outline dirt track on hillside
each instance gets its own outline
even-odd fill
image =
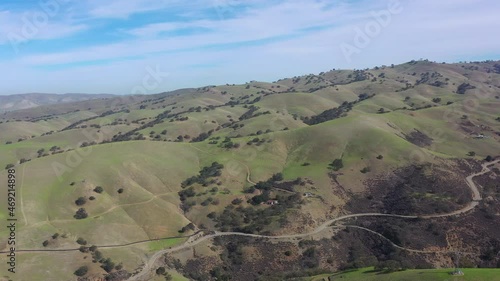
[[[329,228],[336,222],[351,218],[374,216],[372,217],[390,217],[412,219],[428,219],[455,216],[465,213],[475,208],[482,199],[481,195],[478,188],[472,179],[477,176],[482,175],[490,171],[489,166],[500,162],[500,159],[482,165],[482,171],[470,175],[465,179],[472,193],[472,200],[468,205],[461,209],[448,213],[418,216],[374,213],[363,213],[346,215],[327,221],[311,232],[298,234],[275,236],[267,236],[263,235],[234,232],[215,232],[211,234],[198,237],[194,236],[183,244],[172,248],[163,250],[156,253],[146,262],[141,272],[133,276],[129,280],[134,281],[149,280],[149,276],[154,271],[154,267],[157,261],[161,256],[188,248],[190,248],[212,238],[226,236],[243,236],[247,237],[284,240],[297,238],[301,238],[317,234]],[[391,242],[395,246],[400,249],[420,253],[429,253],[426,251],[408,249],[397,245]],[[382,237],[388,240],[384,236],[374,231],[360,227],[355,227],[364,230]],[[250,183],[250,173],[249,169],[247,178]],[[347,227],[345,226],[336,226],[339,227]]]

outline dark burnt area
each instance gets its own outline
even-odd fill
[[[345,254],[343,255],[339,269],[344,270],[354,268],[360,268],[375,265],[379,262],[390,260],[398,261],[404,268],[432,268],[433,266],[426,260],[436,258],[436,255],[432,254],[421,255],[408,252],[396,248],[386,240],[378,236],[361,229],[347,228],[337,233],[332,239],[341,243],[339,247],[343,250],[339,253]]]
[[[367,191],[361,194],[354,194],[345,207],[351,213],[376,212],[406,215],[420,215],[444,213],[459,209],[469,203],[471,199],[471,192],[465,181],[465,176],[474,172],[480,170],[480,166],[473,162],[469,162],[465,160],[456,160],[449,164],[432,165],[428,164],[407,166],[396,170],[392,173],[388,175],[379,175],[367,181]]]
[[[471,248],[479,248],[480,254],[479,258],[475,261],[478,266],[483,267],[500,267],[500,171],[493,169],[488,173],[474,178],[475,183],[479,185],[483,199],[474,211],[458,218],[455,224],[456,228],[455,232],[459,235],[462,244]]]
[[[428,136],[422,132],[418,130],[415,129],[414,131],[407,135],[405,135],[406,140],[416,145],[421,147],[430,146],[432,143],[433,139]]]
[[[284,182],[278,182],[273,184],[273,187],[276,188],[286,190],[291,192],[295,192],[294,187],[295,185],[296,187],[297,183],[296,181],[286,181]]]
[[[436,251],[436,253],[426,254],[413,253],[395,248],[386,240],[365,230],[350,228],[338,231],[330,237],[319,240],[273,241],[266,239],[260,239],[228,236],[214,239],[215,249],[219,254],[211,257],[197,257],[182,265],[181,272],[193,280],[240,280],[244,281],[267,280],[288,280],[293,277],[304,276],[353,268],[372,266],[384,261],[396,261],[404,268],[433,268],[437,266],[452,266],[456,250],[463,252],[461,259],[461,267],[496,267],[500,266],[500,200],[500,171],[495,171],[475,178],[476,184],[480,185],[484,199],[476,209],[458,216],[432,219],[408,219],[376,217],[365,217],[343,221],[344,225],[356,225],[376,231],[396,244],[411,249]],[[448,192],[448,187],[453,186],[453,190],[465,190],[470,201],[470,194],[464,182],[465,176],[481,170],[480,162],[461,160],[457,160],[447,165],[414,167],[397,171],[396,175],[401,178],[398,183],[383,189],[385,184],[396,178],[385,178],[370,188],[377,188],[385,192],[376,198],[366,199],[367,194],[360,196],[361,200],[353,200],[358,208],[362,209],[362,205],[377,200],[382,201],[396,187],[413,180],[421,184],[450,182],[435,192]],[[424,207],[412,206],[412,210],[431,212],[429,205],[423,202]],[[438,171],[441,179],[428,173],[426,169]],[[454,250],[448,254],[439,251]]]
[[[244,281],[265,280],[269,277],[278,274],[280,275],[289,272],[299,271],[303,268],[301,250],[295,243],[289,242],[270,242],[265,239],[257,239],[242,237],[219,237],[213,240],[221,253],[217,261],[200,259],[188,260],[184,268],[184,272],[188,273],[189,277],[195,280],[239,280]]]
[[[366,217],[364,218],[358,218],[353,224],[364,227],[377,232],[390,240],[397,245],[416,250],[424,250],[430,247],[446,248],[447,246],[446,234],[450,231],[452,223],[450,224],[446,221],[453,221],[448,219],[431,220],[425,219],[406,219],[396,218]]]
[[[318,241],[310,240],[304,240],[298,243],[290,242],[271,242],[265,239],[255,239],[240,237],[221,237],[214,240],[221,253],[217,262],[206,260],[188,260],[183,271],[189,274],[188,276],[194,280],[239,280],[243,281],[270,280],[286,280],[291,277],[312,275],[325,272],[331,272],[337,270],[343,264],[341,260],[347,255],[346,248],[338,249],[337,242],[332,239],[323,239]]]
[[[292,278],[331,272],[359,267],[373,266],[381,261],[394,260],[399,262],[407,268],[432,268],[431,264],[426,261],[427,257],[398,250],[385,240],[375,235],[356,229],[340,230],[331,237],[318,240],[303,239],[297,243],[289,242],[271,242],[265,239],[255,239],[240,237],[225,237],[217,238],[215,242],[221,253],[218,258],[199,258],[188,260],[181,270],[185,275],[194,280],[234,280],[249,281],[264,280],[268,281],[275,280],[288,280]]]
[[[480,189],[483,199],[476,208],[467,213],[456,216],[440,218],[426,219],[419,218],[415,219],[386,218],[374,217],[359,218],[345,223],[365,227],[383,235],[398,245],[413,249],[420,250],[432,247],[443,250],[450,250],[468,253],[463,255],[462,267],[500,267],[500,170],[492,168],[492,172],[473,178]],[[469,162],[474,169],[461,175],[464,177],[472,173],[480,171],[479,162]],[[453,258],[453,254],[448,254],[449,262]],[[355,230],[362,233],[362,230]],[[374,252],[378,251],[373,247]],[[374,235],[368,233],[365,235]]]

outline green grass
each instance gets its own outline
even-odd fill
[[[152,118],[165,111],[165,109],[156,109],[152,110],[148,109],[141,110],[131,110],[130,113],[121,112],[94,119],[84,123],[88,125],[93,124],[100,125],[102,126],[110,124],[119,120],[117,119],[127,120],[127,122],[131,122],[140,119],[147,118],[143,121],[149,122],[148,118]]]
[[[172,238],[172,239],[156,241],[148,243],[148,249],[151,251],[157,251],[169,248],[183,243],[183,242],[187,240],[184,238]]]
[[[90,265],[92,264],[90,260],[84,260],[80,252],[64,252],[62,253],[18,253],[17,258],[17,270],[15,274],[12,274],[7,271],[8,266],[4,257],[0,258],[1,263],[0,266],[1,276],[3,277],[8,274],[12,280],[25,280],[36,281],[59,280],[77,280],[73,274],[76,269],[85,264]],[[0,280],[11,280],[9,279],[2,279],[0,276]]]
[[[111,108],[112,102],[107,100],[32,109],[23,116],[16,112],[10,120],[55,113],[57,118],[36,122],[10,122],[0,124],[0,182],[6,182],[6,173],[2,168],[8,163],[15,163],[21,158],[32,158],[31,162],[16,166],[18,181],[19,248],[40,248],[42,242],[55,232],[66,233],[71,237],[83,237],[93,244],[115,244],[155,238],[176,236],[179,229],[189,223],[212,225],[206,214],[213,211],[219,212],[236,197],[243,197],[242,189],[250,184],[246,181],[248,165],[253,182],[266,180],[274,173],[282,172],[287,181],[300,177],[313,180],[313,193],[329,204],[317,204],[319,198],[308,198],[300,211],[312,216],[314,221],[321,221],[332,206],[341,206],[345,202],[331,191],[335,186],[328,174],[328,163],[342,157],[344,165],[337,178],[338,183],[355,192],[365,190],[367,180],[413,162],[412,154],[427,155],[426,162],[435,159],[464,158],[469,151],[475,151],[477,159],[497,154],[500,148],[497,138],[475,140],[461,127],[463,114],[479,128],[482,124],[487,135],[500,130],[500,122],[496,121],[500,104],[494,97],[497,89],[479,84],[477,91],[493,93],[490,97],[478,100],[478,107],[475,111],[465,110],[462,102],[474,94],[458,95],[452,92],[466,77],[480,84],[488,80],[493,85],[500,83],[500,76],[492,73],[482,77],[477,70],[465,77],[460,66],[439,65],[439,71],[449,76],[449,84],[442,87],[423,85],[397,92],[404,86],[402,79],[414,84],[421,74],[411,75],[413,71],[434,71],[438,66],[427,63],[368,71],[376,77],[383,72],[387,78],[346,84],[352,71],[337,71],[325,74],[324,78],[336,84],[307,94],[310,88],[327,85],[325,81],[307,83],[303,76],[297,84],[290,79],[280,80],[278,84],[254,82],[246,90],[246,85],[212,87],[202,90],[189,90],[166,97],[164,101],[136,103],[145,98],[129,97],[119,107]],[[82,130],[57,131],[81,119],[99,115],[106,110],[130,109],[129,113],[120,113],[92,120],[88,124],[109,124],[120,118],[129,122],[142,118],[147,122],[165,110],[180,112],[198,106],[219,105],[215,110],[184,113],[188,121],[163,122],[140,131],[147,137],[150,131],[160,132],[168,130],[161,140],[174,140],[180,135],[196,136],[239,117],[248,110],[244,105],[220,106],[233,99],[237,100],[244,95],[261,96],[259,112],[268,111],[272,113],[238,122],[239,128],[222,128],[212,134],[221,137],[241,135],[231,140],[242,145],[237,149],[224,149],[208,144],[209,140],[199,143],[135,141],[92,146],[90,155],[80,156],[74,151],[36,159],[36,150],[56,145],[65,148],[74,148],[82,141],[88,141]],[[224,165],[218,193],[205,193],[214,186],[196,186],[198,205],[186,214],[179,210],[180,201],[177,193],[183,180],[198,173],[201,168],[215,161]],[[360,93],[376,93],[375,97],[356,104],[348,116],[312,126],[303,123],[299,117],[314,115],[348,101],[355,101]],[[181,243],[182,238],[143,244],[108,252],[113,257],[126,256],[129,269],[141,263],[144,254]],[[447,280],[434,278],[449,278],[445,271],[408,271],[385,275],[359,272],[345,273],[352,280],[404,280],[412,274],[420,276],[417,280]],[[78,207],[73,203],[77,197],[95,195],[97,199],[84,205],[91,217],[77,221],[72,217]],[[433,145],[423,148],[408,142],[404,137],[416,129],[433,138]],[[127,132],[141,125],[102,126],[103,139],[109,139],[120,131]],[[39,264],[32,258],[27,267],[34,272],[64,262],[61,258],[54,257]],[[443,99],[436,107],[415,111],[394,110],[415,103],[414,107],[432,103],[434,96]],[[468,269],[462,280],[494,280],[492,276],[473,278],[487,272]],[[246,144],[255,137],[249,134],[273,130],[256,137],[272,140],[259,146]],[[57,276],[43,275],[46,280],[66,279],[72,272],[58,268]],[[215,197],[221,202],[216,206],[200,206],[200,202],[209,196]],[[54,168],[58,163],[71,166],[62,177],[58,178]],[[281,91],[294,86],[296,92],[261,95],[261,91]],[[6,219],[6,201],[0,199],[0,219]],[[92,190],[97,185],[104,187],[104,193],[96,195]],[[5,229],[0,229],[0,244],[5,242]],[[392,111],[386,114],[375,113],[382,107]],[[39,137],[43,132],[56,131],[53,135]],[[370,166],[371,172],[363,174],[359,170]],[[124,194],[117,194],[117,188],[125,188]],[[307,191],[307,187],[297,187],[298,192]],[[21,137],[32,138],[22,142],[16,142]],[[147,105],[145,110],[137,110],[140,105]],[[15,141],[10,145],[3,144],[9,140]],[[24,214],[29,222],[25,227]],[[230,194],[222,194],[226,188]],[[386,277],[396,279],[372,279]],[[444,105],[453,100],[453,105]]]
[[[300,116],[308,116],[318,114],[325,110],[335,107],[339,106],[339,104],[330,98],[323,97],[318,95],[312,95],[304,93],[285,93],[287,94],[272,95],[268,97],[257,103],[259,107],[276,110],[277,109],[283,112],[287,112],[291,114],[297,114]]]
[[[22,122],[12,122],[4,123],[0,124],[0,131],[2,131],[2,135],[0,137],[0,143],[3,144],[7,141],[17,142],[18,138],[27,138],[33,136],[33,135],[38,136],[45,132],[49,131],[53,128],[45,124],[41,124],[41,122],[34,123],[21,121]]]
[[[177,272],[176,272],[172,270],[167,270],[167,272],[171,275],[172,279],[172,281],[189,281],[189,279],[183,276]],[[165,277],[160,275],[155,275],[151,281],[165,281]]]
[[[180,187],[180,182],[199,171],[198,152],[187,144],[148,142],[126,142],[95,146],[89,155],[82,157],[82,163],[71,168],[59,179],[53,168],[53,164],[67,164],[68,157],[78,159],[76,152],[72,152],[35,159],[18,167],[18,201],[24,203],[18,205],[18,218],[23,219],[18,232],[26,234],[24,241],[30,241],[30,228],[24,228],[23,210],[29,225],[46,221],[56,227],[61,233],[66,232],[84,237],[90,242],[96,244],[114,244],[118,242],[130,242],[152,238],[175,236],[178,230],[188,222],[178,208],[179,201],[177,196],[166,198],[160,195],[176,194]],[[89,218],[82,220],[74,220],[73,215],[78,208],[74,203],[77,197],[94,195],[97,199],[93,201],[88,201],[85,207],[89,214]],[[97,195],[91,191],[97,185],[104,186],[105,193]],[[6,199],[0,202],[2,216],[6,214]],[[172,161],[172,155],[183,158],[182,162]],[[125,188],[125,192],[121,194],[116,193],[119,187]],[[6,174],[1,172],[0,178],[4,183]],[[75,186],[70,186],[70,182],[75,182]]]
[[[213,110],[207,111],[186,113],[181,115],[189,117],[189,119],[185,121],[180,121],[168,122],[171,120],[167,119],[162,123],[154,126],[154,127],[145,129],[140,131],[145,137],[149,136],[150,132],[154,131],[155,135],[160,134],[163,130],[167,130],[167,135],[159,135],[163,138],[161,139],[174,140],[180,135],[188,135],[193,138],[204,132],[214,129],[223,124],[229,122],[229,116],[236,120],[247,110],[239,106],[233,108],[229,107],[227,108],[217,108]]]
[[[176,272],[169,271],[170,275],[171,273],[172,279],[174,281],[188,281],[190,280],[180,274]]]
[[[373,268],[366,268],[358,270],[333,274],[325,274],[309,278],[303,280],[314,281],[319,281],[328,280],[328,276],[333,276],[335,280],[358,281],[440,281],[493,281],[500,280],[500,269],[484,269],[470,268],[462,269],[465,275],[461,276],[454,276],[450,274],[453,270],[451,269],[440,269],[418,270],[408,270],[391,273],[382,273],[373,271]]]
[[[71,130],[52,133],[54,134],[34,138],[19,142],[16,141],[8,145],[0,142],[0,152],[2,156],[0,160],[0,167],[4,167],[8,164],[17,164],[21,158],[30,159],[34,160],[38,156],[37,151],[42,148],[45,149],[45,153],[51,153],[50,148],[54,146],[59,146],[62,150],[75,149],[80,147],[81,143],[85,142],[89,143],[94,141],[96,142],[100,142],[107,139],[111,139],[113,135],[117,134],[119,131],[124,132],[133,129],[133,127],[122,125],[115,126],[106,126],[100,129],[88,128],[85,131],[81,130]]]

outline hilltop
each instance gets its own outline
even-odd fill
[[[56,94],[34,93],[30,93],[28,94],[0,95],[0,113],[8,111],[12,111],[32,108],[44,105],[50,105],[62,103],[67,103],[79,101],[83,101],[93,99],[108,98],[114,96],[107,94]]]
[[[500,158],[500,61],[490,61],[448,64],[422,60],[358,70],[333,70],[270,82],[251,81],[242,85],[224,85],[187,89],[147,96],[114,96],[42,106],[0,114],[0,167],[15,168],[18,180],[19,249],[29,251],[18,253],[24,269],[19,276],[31,280],[63,280],[75,278],[74,272],[83,266],[87,277],[107,275],[112,280],[125,280],[134,272],[150,281],[156,269],[163,268],[179,280],[230,280],[283,280],[283,276],[304,276],[321,269],[330,272],[340,269],[368,267],[392,260],[401,268],[453,267],[455,250],[462,253],[462,267],[496,267],[500,262],[496,253],[500,251],[499,164],[491,161]],[[401,217],[372,217],[348,218],[306,237],[287,236],[313,232],[326,222],[343,215],[360,213],[393,214]],[[466,177],[473,174],[481,196],[468,212],[440,217],[424,218],[428,215],[453,213],[470,205],[473,198]],[[199,241],[200,237],[218,232],[247,233],[251,237],[225,236]],[[151,255],[177,245],[182,249],[150,261]],[[7,217],[6,201],[0,201],[0,219]],[[490,169],[480,174],[483,164],[492,162]],[[1,171],[0,182],[6,182],[7,171]],[[0,251],[7,247],[5,239],[0,239]],[[59,253],[42,251],[69,249]],[[283,239],[271,239],[266,236],[283,236]],[[67,267],[53,267],[64,261]],[[27,276],[35,271],[37,277]]]

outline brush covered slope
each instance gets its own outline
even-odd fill
[[[279,280],[326,271],[393,263],[399,268],[432,267],[451,267],[455,262],[455,251],[463,253],[460,259],[463,267],[495,267],[500,265],[499,164],[494,164],[483,174],[473,178],[483,199],[462,214],[450,214],[471,205],[472,193],[465,177],[481,171],[481,165],[495,160],[500,151],[500,63],[494,61],[448,64],[423,60],[362,70],[337,70],[284,79],[269,83],[252,81],[243,85],[209,86],[147,96],[126,96],[51,105],[4,113],[0,117],[0,166],[6,168],[0,174],[0,182],[7,183],[9,168],[16,173],[17,262],[24,268],[17,273],[21,280],[120,280],[139,278],[145,280],[165,280],[165,275],[180,280]],[[372,216],[342,220],[332,226],[320,227],[323,223],[346,214],[362,213],[406,215],[414,218]],[[232,232],[254,236],[219,236],[201,241],[198,237],[216,232]],[[8,253],[8,230],[0,229],[0,251]],[[0,220],[9,216],[7,200],[0,200]],[[181,247],[157,259],[150,258],[171,247]],[[7,257],[2,253],[0,270],[7,272]],[[445,214],[444,217],[425,219],[426,215]]]

